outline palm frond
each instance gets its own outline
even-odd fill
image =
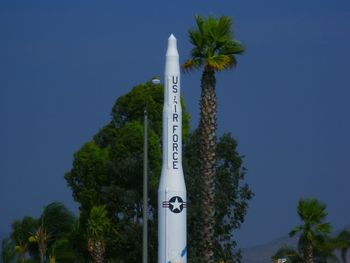
[[[203,30],[204,34],[209,41],[210,43],[214,43],[215,41],[216,34],[216,30],[218,22],[213,16],[209,16],[206,20],[204,24]]]
[[[232,37],[231,28],[232,22],[230,17],[226,16],[222,16],[218,21],[214,33],[215,31],[215,38],[217,42],[223,42],[223,43],[230,40]]]
[[[289,232],[289,236],[292,237],[296,235],[294,234],[298,234],[297,233],[303,230],[303,226],[297,226],[299,227],[295,227],[292,229],[293,230]]]
[[[186,60],[182,66],[183,71],[188,72],[192,70],[195,70],[201,67],[202,64],[201,59],[190,59]]]
[[[110,225],[110,223],[105,206],[95,206],[91,208],[90,214],[88,220],[88,232],[90,236],[90,237],[95,238],[103,238],[103,237]]]
[[[206,63],[208,66],[216,71],[221,71],[225,69],[227,69],[233,66],[235,61],[234,61],[232,56],[228,55],[218,55],[220,54],[211,56],[206,59]]]
[[[191,30],[188,30],[190,41],[195,47],[199,48],[203,47],[205,39],[203,39],[203,37],[201,33],[197,30],[193,29],[189,29]]]
[[[243,54],[245,50],[244,46],[238,41],[232,40],[231,41],[227,41],[223,47],[219,50],[219,54],[233,54],[231,55],[239,54]]]
[[[316,227],[316,231],[318,231],[318,232],[327,234],[331,232],[332,228],[331,224],[328,222],[320,224],[319,223]]]
[[[311,224],[316,224],[324,220],[328,213],[326,211],[326,205],[320,202],[316,199],[315,198],[311,198],[309,199],[301,199],[299,202],[298,208],[297,208],[299,216],[302,220],[307,221]]]
[[[244,47],[240,42],[233,39],[231,29],[232,23],[231,18],[227,16],[223,16],[218,19],[212,16],[204,18],[196,14],[195,18],[197,27],[188,30],[190,43],[193,45],[190,58],[186,61],[182,67],[185,71],[197,69],[203,66],[210,68],[216,71],[220,71],[233,67],[238,63],[234,55],[241,54],[244,52]]]
[[[201,16],[197,15],[195,15],[195,18],[197,26],[199,31],[203,34],[204,30],[203,32],[204,26],[203,26],[204,24],[204,20]]]
[[[205,54],[203,54],[203,50],[202,50],[199,48],[193,48],[191,52],[191,57],[194,59],[201,59],[205,57]]]

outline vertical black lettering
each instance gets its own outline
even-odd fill
[[[177,113],[173,113],[173,121],[176,122],[174,121],[178,122],[178,114]]]
[[[173,151],[176,152],[174,151],[178,152],[178,143],[173,143]]]
[[[173,132],[174,134],[177,129],[178,125],[173,125]]]
[[[173,134],[173,142],[178,142],[178,135],[177,134]]]
[[[178,160],[178,152],[174,152],[173,155],[173,160],[176,160],[174,161]]]
[[[178,84],[178,76],[174,77],[176,76],[172,76],[172,83],[174,84]]]
[[[175,83],[172,87],[173,93],[177,93],[178,91],[177,85]]]
[[[178,169],[177,165],[178,163],[178,161],[173,161],[173,169]]]

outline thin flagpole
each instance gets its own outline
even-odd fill
[[[148,175],[147,177],[148,169],[148,125],[147,110],[145,110],[144,113],[144,161],[143,182],[143,258],[142,262],[147,263],[148,261],[148,208]]]

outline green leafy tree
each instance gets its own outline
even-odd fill
[[[303,224],[296,227],[289,233],[290,236],[294,236],[298,233],[301,233],[300,241],[299,242],[299,246],[304,248],[303,252],[305,263],[312,263],[314,259],[314,255],[313,251],[315,247],[320,248],[325,245],[327,240],[327,236],[331,231],[331,226],[329,222],[324,222],[328,213],[326,211],[326,205],[320,202],[314,198],[308,199],[301,199],[298,204],[297,211],[300,218],[303,222]]]
[[[214,203],[216,212],[215,217],[214,245],[215,251],[215,262],[223,261],[228,263],[233,262],[240,262],[241,258],[240,253],[233,253],[237,245],[234,239],[234,230],[239,229],[244,220],[248,207],[248,202],[254,195],[247,184],[243,182],[246,173],[246,169],[243,165],[243,157],[238,154],[237,149],[237,143],[228,132],[218,139],[216,151],[216,175],[215,180],[216,190]],[[198,215],[203,207],[200,192],[198,186],[201,179],[199,165],[200,161],[198,152],[200,143],[198,131],[195,131],[190,137],[184,148],[184,164],[189,206],[188,214],[189,244],[189,262],[201,262],[200,247],[200,219]]]
[[[150,261],[156,261],[156,245],[157,192],[161,162],[161,153],[160,149],[162,129],[162,114],[164,90],[162,85],[155,85],[150,82],[133,87],[131,92],[119,98],[113,107],[111,121],[94,136],[93,140],[85,144],[74,156],[73,167],[65,176],[68,184],[72,189],[74,199],[80,203],[80,222],[81,236],[85,236],[84,229],[86,229],[89,212],[93,206],[105,205],[109,217],[112,225],[106,241],[106,257],[115,260],[122,259],[126,262],[139,262],[141,258],[142,230],[140,233],[142,218],[142,185],[140,181],[142,177],[143,165],[143,119],[145,107],[147,108],[149,119],[149,180],[150,248]],[[185,139],[189,128],[189,115],[186,111],[182,100],[183,112],[183,133]]]
[[[201,231],[202,235],[200,240],[201,244],[201,257],[203,262],[213,262],[214,258],[215,228],[215,199],[216,151],[216,130],[217,126],[216,113],[216,82],[215,73],[235,67],[237,63],[235,55],[243,53],[244,49],[240,43],[234,39],[231,28],[232,24],[230,17],[223,16],[218,19],[211,16],[207,18],[195,16],[197,27],[189,30],[189,37],[193,47],[190,58],[184,63],[183,68],[189,70],[203,68],[201,83],[200,116],[199,130],[200,138],[200,142],[201,178],[200,182],[201,192],[201,198],[203,205],[201,212],[201,220],[202,218]]]

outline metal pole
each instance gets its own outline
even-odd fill
[[[142,261],[143,263],[147,263],[148,261],[147,257],[148,255],[148,175],[147,177],[148,169],[148,127],[147,129],[148,124],[147,111],[146,109],[144,112],[144,161],[143,182],[143,257]]]

